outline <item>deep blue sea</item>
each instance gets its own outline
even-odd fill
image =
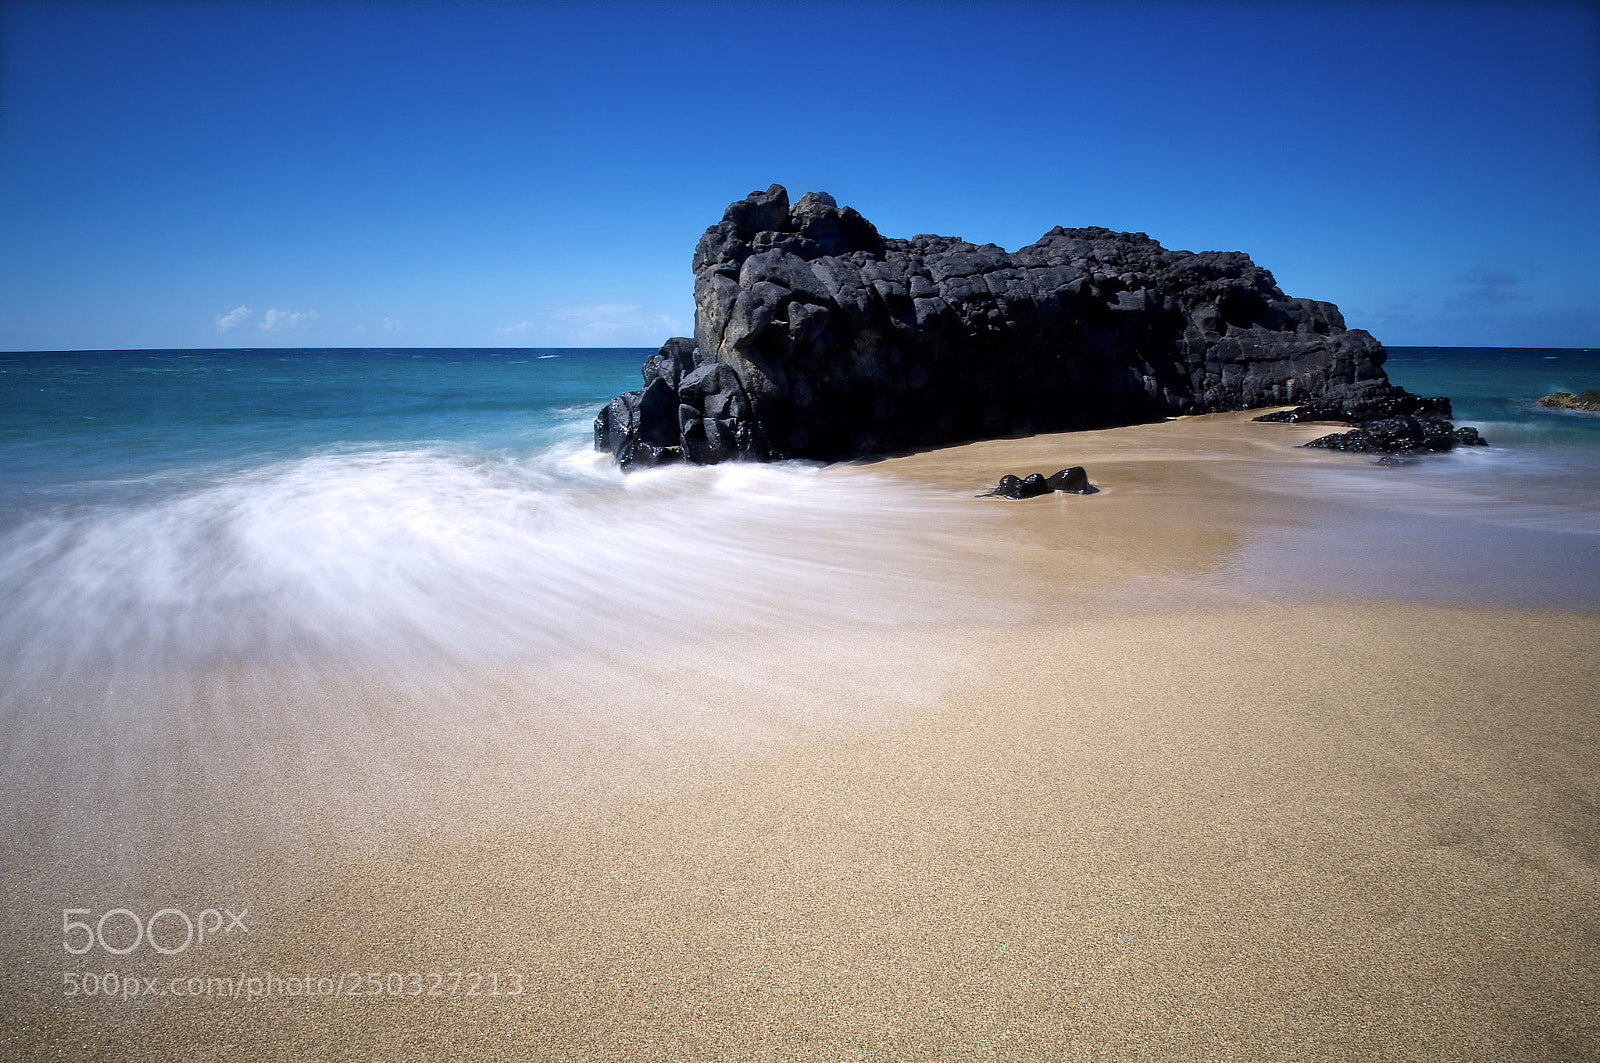
[[[762,599],[775,614],[810,597],[819,608],[834,597],[842,555],[904,534],[926,496],[894,496],[863,478],[821,476],[811,466],[729,467],[625,478],[590,447],[592,417],[610,396],[637,386],[645,349],[264,350],[0,353],[0,649],[9,659],[236,654],[265,646],[341,646],[361,639],[476,649],[575,640],[601,617],[627,612],[664,631],[723,601]],[[1416,393],[1450,395],[1460,422],[1476,426],[1493,445],[1390,470],[1348,457],[1318,465],[1312,481],[1281,488],[1359,500],[1359,515],[1249,543],[1227,575],[1264,594],[1341,592],[1594,609],[1600,564],[1600,415],[1540,409],[1532,401],[1550,391],[1600,388],[1600,351],[1393,348],[1389,375]],[[855,580],[893,579],[893,564],[873,562]],[[932,562],[909,547],[896,553],[907,567]]]

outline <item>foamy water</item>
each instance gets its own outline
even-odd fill
[[[624,476],[588,446],[589,420],[608,396],[637,385],[638,352],[122,352],[0,359],[1,439],[13,460],[0,473],[0,771],[8,830],[50,828],[68,849],[116,825],[131,847],[157,833],[204,828],[229,793],[268,794],[261,814],[277,825],[316,815],[347,824],[471,809],[497,778],[500,806],[642,785],[673,766],[799,739],[840,722],[868,724],[936,706],[949,684],[981,682],[981,666],[937,634],[1016,617],[1004,584],[1027,574],[982,570],[1006,510],[889,478],[795,464],[668,468]],[[1341,454],[1250,485],[1342,504],[1335,520],[1261,532],[1216,577],[1227,594],[1384,597],[1597,608],[1595,425],[1532,408],[1526,397],[1457,405],[1496,445],[1389,469]]]
[[[0,533],[0,594],[10,605],[0,623],[0,643],[7,658],[129,666],[265,661],[282,654],[474,657],[579,652],[595,644],[669,639],[714,620],[753,623],[832,615],[879,623],[919,613],[919,590],[939,568],[938,531],[955,504],[926,491],[865,477],[828,476],[804,465],[672,468],[624,477],[598,456],[573,446],[516,458],[434,450],[356,452],[275,463],[152,500],[89,505],[34,516]]]
[[[589,421],[608,396],[635,384],[642,352],[567,352],[556,357],[344,352],[136,352],[84,364],[67,355],[20,359],[0,381],[17,416],[0,427],[18,461],[0,477],[0,828],[50,831],[68,855],[111,835],[154,855],[221,817],[275,834],[335,824],[344,829],[638,791],[709,757],[738,757],[850,721],[867,724],[935,704],[940,690],[971,666],[927,641],[928,628],[996,617],[1006,608],[969,592],[953,558],[982,556],[983,521],[963,495],[801,464],[680,467],[624,475],[589,446]]]
[[[871,726],[935,707],[951,682],[972,680],[971,663],[927,640],[929,627],[996,619],[1003,610],[948,568],[984,534],[968,499],[874,477],[796,465],[665,469],[625,477],[593,453],[570,445],[516,457],[428,449],[356,452],[282,461],[146,500],[101,503],[35,516],[0,533],[0,669],[8,677],[0,696],[0,827],[48,831],[70,860],[114,840],[123,848],[107,874],[159,873],[188,835],[207,833],[221,815],[233,836],[207,853],[223,869],[243,852],[320,834],[424,827],[465,830],[478,818],[643,792],[689,776],[709,758],[727,762],[853,724]]]

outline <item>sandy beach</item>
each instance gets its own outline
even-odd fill
[[[1368,468],[1367,459],[1295,449],[1324,430],[1225,414],[1098,432],[993,441],[831,469],[826,476],[883,478],[949,497],[955,516],[900,618],[857,624],[821,614],[747,627],[736,614],[665,642],[568,660],[379,673],[322,666],[315,680],[208,669],[119,688],[82,678],[83,731],[42,735],[9,720],[0,1054],[13,1059],[1039,1060],[1600,1060],[1600,767],[1600,614],[1325,588],[1280,595],[1231,577],[1255,543],[1344,519],[1351,500],[1291,489],[1319,468]],[[64,954],[62,911],[248,909],[247,928],[177,954]],[[1100,493],[1012,502],[970,497],[1005,473],[1049,472],[1084,464]],[[65,995],[63,973],[134,975],[131,999]],[[167,723],[141,739],[134,704]],[[218,978],[240,988],[175,993]]]

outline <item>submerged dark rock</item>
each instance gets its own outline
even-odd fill
[[[1051,488],[1042,474],[1032,473],[1022,478],[1020,483],[1015,489],[1014,493],[1007,493],[1006,498],[1029,498],[1051,493]]]
[[[627,467],[683,459],[698,463],[799,458],[833,461],[985,438],[1146,422],[1174,415],[1317,402],[1378,417],[1439,411],[1395,405],[1412,399],[1386,380],[1384,348],[1366,332],[1349,328],[1331,303],[1289,297],[1245,253],[1170,251],[1144,234],[1058,227],[1016,252],[944,236],[886,239],[863,216],[820,192],[790,204],[785,188],[776,185],[732,204],[695,249],[696,336],[671,340],[644,365],[644,388],[613,400],[595,421],[596,445]]]

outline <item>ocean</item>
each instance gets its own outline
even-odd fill
[[[0,668],[20,676],[78,666],[137,668],[244,660],[284,662],[317,655],[477,658],[499,654],[581,655],[596,647],[665,642],[720,615],[778,624],[837,615],[891,622],[911,607],[906,589],[939,564],[937,512],[958,503],[928,490],[866,478],[829,476],[808,464],[668,468],[625,477],[592,447],[592,419],[613,395],[638,386],[645,350],[272,350],[0,353]]]
[[[1493,445],[1390,467],[1361,456],[1306,451],[1306,461],[1207,462],[1207,472],[1291,496],[1287,521],[1250,520],[1202,575],[1143,575],[1040,599],[996,542],[1019,533],[1007,503],[862,467],[846,474],[805,463],[665,468],[624,475],[592,447],[591,420],[607,399],[637,385],[645,350],[277,350],[0,353],[0,835],[52,838],[61,867],[130,885],[161,878],[200,837],[215,877],[333,831],[364,839],[426,824],[464,830],[505,815],[675,784],[696,770],[850,725],[875,727],[920,715],[986,682],[984,644],[1046,612],[1085,618],[1186,605],[1370,599],[1540,609],[1600,610],[1600,417],[1533,408],[1536,396],[1600,383],[1600,354],[1581,352],[1396,350],[1392,377],[1421,393],[1445,393]],[[1115,502],[1114,483],[1103,496],[1062,500],[1061,512]],[[1291,426],[1262,425],[1263,438],[1285,438]]]
[[[806,464],[658,470],[625,478],[591,448],[591,420],[610,396],[637,386],[644,349],[268,349],[0,353],[0,662],[15,675],[89,663],[125,665],[315,654],[582,652],[596,641],[662,638],[731,607],[779,624],[798,614],[893,620],[918,598],[904,589],[939,569],[939,518],[968,500],[874,477],[831,477]],[[1340,455],[1273,489],[1346,499],[1352,507],[1322,528],[1265,531],[1218,575],[1261,597],[1338,594],[1565,608],[1600,608],[1600,415],[1534,408],[1543,393],[1600,387],[1600,353],[1592,350],[1392,348],[1390,378],[1420,394],[1451,396],[1459,422],[1477,427],[1492,445],[1391,468]]]
[[[90,864],[114,882],[162,874],[202,836],[217,874],[326,831],[378,831],[425,822],[464,824],[628,787],[634,793],[709,757],[734,757],[869,713],[875,723],[931,703],[967,662],[945,653],[851,655],[917,621],[995,620],[1010,607],[957,594],[950,526],[974,527],[970,496],[804,464],[664,468],[624,476],[592,446],[592,419],[610,397],[636,386],[646,350],[275,350],[0,353],[0,836],[20,837],[41,823],[74,876]],[[249,821],[273,839],[214,838],[215,809],[250,793]],[[716,695],[689,696],[700,673]]]

